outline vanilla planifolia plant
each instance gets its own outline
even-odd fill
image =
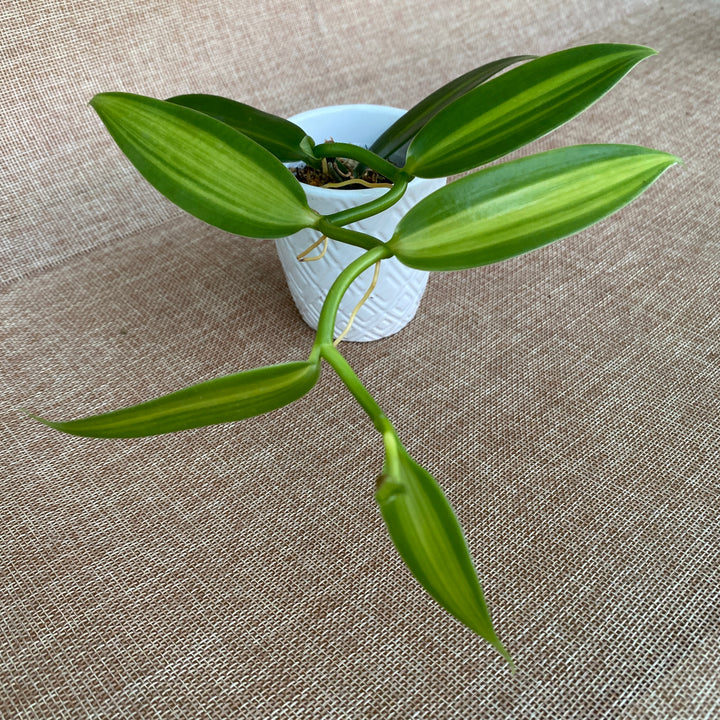
[[[557,128],[595,102],[641,60],[655,53],[647,47],[597,43],[539,57],[519,56],[491,62],[445,85],[402,116],[368,148],[314,138],[289,121],[226,98],[204,94],[184,95],[163,100],[120,92],[100,93],[90,102],[122,151],[155,188],[187,212],[214,226],[248,238],[280,238],[309,227],[329,239],[362,248],[365,252],[340,273],[325,298],[313,345],[305,359],[249,370],[199,384],[135,406],[71,421],[41,421],[57,430],[76,435],[96,437],[142,437],[244,419],[271,411],[299,399],[316,385],[324,362],[331,366],[358,402],[383,440],[384,460],[374,495],[392,541],[413,575],[442,607],[512,661],[494,630],[480,584],[458,520],[435,479],[408,454],[393,425],[341,354],[333,329],[342,295],[363,271],[393,256],[409,267],[433,271],[459,270],[495,263],[577,233],[629,203],[679,159],[672,155],[643,147],[617,144],[587,144],[555,149],[477,170],[433,192],[406,213],[387,242],[346,227],[394,205],[414,178],[442,178],[486,165]],[[324,217],[309,206],[302,186],[287,164],[300,164],[327,176],[334,185],[374,184],[380,178],[391,187],[378,199]]]

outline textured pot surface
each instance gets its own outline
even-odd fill
[[[415,315],[426,286],[428,273],[406,267],[394,258],[382,260],[378,282],[371,295],[359,311],[345,340],[354,341],[371,341],[392,335],[404,327]],[[316,329],[323,301],[333,281],[348,264],[363,253],[362,249],[329,239],[326,254],[319,260],[300,262],[296,257],[319,238],[318,231],[307,229],[286,238],[278,239],[276,245],[292,296],[301,315],[307,324]],[[372,105],[344,105],[316,109],[295,116],[290,119],[301,127],[318,143],[331,139],[337,142],[350,142],[367,147],[393,122],[405,112],[399,109]],[[416,179],[410,183],[404,196],[392,207],[379,214],[348,226],[386,241],[390,238],[398,222],[419,200],[445,184],[445,179]],[[359,205],[381,196],[388,191],[383,188],[370,188],[355,190],[332,189],[303,185],[311,207],[324,215]],[[370,268],[357,278],[343,298],[335,325],[335,337],[344,330],[355,307],[371,284],[374,271]],[[319,249],[310,253],[310,257],[319,254]]]

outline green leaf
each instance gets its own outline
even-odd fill
[[[56,422],[33,416],[41,422],[53,428],[69,434],[88,437],[121,438],[150,436],[244,419],[271,411],[291,403],[306,394],[316,383],[320,372],[319,362],[300,361],[254,369],[204,382],[138,405],[82,419]]]
[[[424,588],[438,603],[461,622],[490,643],[512,664],[510,657],[495,633],[480,584],[460,526],[452,508],[434,478],[411,458],[394,435],[385,434],[386,457],[383,474],[378,479],[376,500],[393,543],[409,569]]]
[[[313,227],[320,217],[308,207],[302,187],[284,165],[267,150],[227,125],[207,115],[173,103],[128,93],[104,93],[94,97],[91,103],[121,149],[145,178],[166,197],[191,214],[210,224],[233,233],[260,238],[284,237],[306,227]]]
[[[581,145],[553,150],[491,167],[460,179],[432,193],[415,206],[401,219],[388,245],[401,262],[411,267],[429,270],[456,270],[497,262],[528,251],[580,231],[621,208],[637,196],[673,164],[680,162],[675,156],[646,148],[628,145]]]
[[[216,95],[204,94],[188,94],[167,98],[169,102],[193,109],[215,118],[247,136],[266,149],[283,162],[301,161],[313,164],[316,160],[311,150],[315,142],[298,126],[288,120],[233,100]]]
[[[580,113],[603,95],[641,60],[656,53],[652,49],[640,46],[615,44],[598,44],[573,48],[538,58],[513,69],[465,94],[434,117],[411,142],[407,155],[406,172],[421,177],[442,177],[466,171],[501,157],[558,127]]]
[[[371,145],[370,150],[387,159],[399,167],[405,164],[407,147],[414,136],[436,115],[451,103],[508,66],[535,57],[531,55],[524,55],[500,59],[481,66],[455,79],[438,89],[415,105],[394,123]]]

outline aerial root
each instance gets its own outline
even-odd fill
[[[323,188],[341,188],[349,185],[358,184],[368,188],[391,188],[393,183],[373,183],[360,178],[351,178],[340,182],[333,182],[322,185]]]
[[[374,273],[372,281],[369,287],[363,296],[353,310],[349,318],[347,325],[341,334],[337,337],[333,343],[333,346],[336,347],[342,341],[349,331],[354,321],[357,314],[361,308],[368,299],[375,288],[377,284],[378,280],[381,261],[379,259],[375,264],[374,269]]]
[[[328,239],[326,235],[321,235],[316,241],[305,250],[296,256],[299,261],[304,262],[319,260],[325,255],[328,245]],[[312,257],[307,257],[308,253],[309,253],[321,244],[323,242],[323,248],[320,254]]]

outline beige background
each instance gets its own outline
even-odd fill
[[[8,718],[712,718],[720,713],[719,343],[718,154],[720,7],[717,2],[430,2],[230,2],[9,0],[0,7],[0,714]],[[347,345],[346,356],[396,425],[410,452],[440,480],[465,527],[499,632],[519,664],[514,677],[490,649],[428,600],[397,558],[371,496],[382,458],[381,444],[366,418],[328,368],[314,392],[291,407],[246,422],[151,439],[98,441],[60,436],[24,417],[21,406],[57,419],[111,409],[232,371],[306,356],[313,336],[296,314],[271,243],[234,237],[186,216],[151,189],[119,152],[86,102],[98,91],[125,90],[162,97],[192,91],[222,93],[286,116],[320,104],[367,102],[408,106],[462,71],[503,55],[548,52],[587,42],[633,42],[660,50],[581,117],[521,152],[585,142],[631,142],[673,152],[684,159],[634,204],[581,235],[497,266],[432,276],[416,320],[398,335],[371,345]]]

